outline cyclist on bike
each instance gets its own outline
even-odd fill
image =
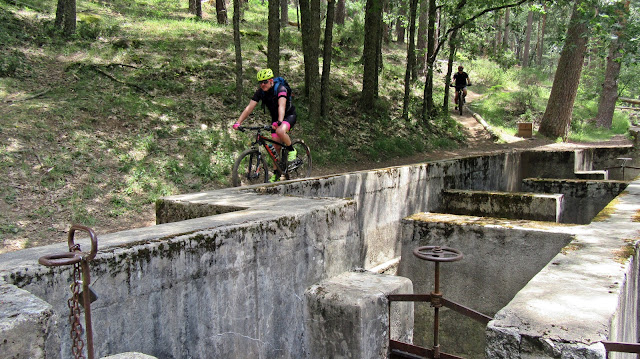
[[[467,94],[467,90],[466,87],[471,85],[470,79],[468,74],[463,71],[465,67],[459,65],[458,70],[453,76],[456,91],[455,92],[454,103],[456,104],[455,109],[457,109],[458,103],[458,90],[462,88],[465,98]]]
[[[232,128],[236,129],[245,121],[255,108],[260,100],[269,111],[273,122],[272,125],[271,135],[274,140],[285,144],[285,148],[288,152],[287,160],[290,162],[295,160],[297,153],[291,144],[291,139],[287,132],[292,129],[296,122],[297,117],[295,108],[291,102],[291,90],[283,84],[279,85],[278,89],[274,89],[274,72],[269,68],[260,70],[257,74],[257,79],[259,87],[242,113]],[[271,177],[270,182],[274,182],[279,178],[276,172]],[[280,151],[279,145],[276,151]]]

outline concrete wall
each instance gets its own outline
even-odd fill
[[[133,351],[164,358],[207,358],[211,357],[304,358],[310,355],[304,342],[304,293],[311,285],[358,267],[370,268],[399,256],[403,250],[400,236],[402,218],[417,212],[428,212],[438,207],[443,189],[503,190],[519,186],[513,178],[521,178],[522,153],[515,152],[367,171],[278,184],[174,196],[163,199],[158,215],[167,224],[99,236],[99,253],[91,263],[93,287],[99,298],[93,305],[94,338],[97,356]],[[66,318],[70,268],[45,268],[36,262],[40,256],[68,251],[64,243],[0,255],[0,281],[27,291],[51,305],[53,315],[60,317],[51,333],[60,334],[60,343],[46,338],[44,345],[48,358],[69,357],[69,328]],[[549,166],[558,166],[567,160],[559,154],[559,159],[545,154]],[[0,313],[11,312],[3,299],[0,303]],[[198,218],[212,209],[220,214]],[[0,315],[3,325],[10,315]],[[197,210],[183,210],[193,205]]]
[[[434,289],[434,263],[416,258],[412,252],[414,248],[422,246],[445,246],[459,250],[465,255],[461,261],[440,264],[440,290],[445,298],[490,316],[494,314],[503,307],[571,240],[570,227],[553,223],[498,219],[437,213],[419,213],[404,219],[402,225],[403,254],[397,274],[412,279],[415,293],[431,293]],[[485,339],[483,326],[459,314],[445,309],[440,316],[440,341],[444,352],[461,355],[467,358],[484,358]],[[433,321],[432,309],[424,307],[422,312],[415,315],[424,323],[421,328],[416,321],[416,333],[421,334],[413,339],[418,344],[431,348],[433,339],[432,331],[428,329]]]
[[[519,219],[558,222],[562,222],[562,217],[564,213],[564,196],[555,192],[526,193],[518,192],[479,191],[459,190],[445,190],[442,194],[442,203],[437,212],[465,215]]]
[[[576,180],[529,179],[524,179],[522,191],[537,193],[562,194],[564,197],[564,208],[562,218],[562,223],[588,224],[601,210],[626,188],[628,182],[618,181]]]
[[[638,332],[637,250],[638,228],[635,217],[640,209],[640,181],[634,181],[611,203],[588,226],[574,226],[574,240],[558,254],[504,307],[498,312],[487,328],[487,341],[486,356],[492,358],[605,358],[605,352],[601,340],[618,341],[637,338]],[[627,355],[615,354],[619,357],[631,358]]]

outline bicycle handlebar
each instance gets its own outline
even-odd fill
[[[239,126],[238,129],[239,131],[244,132],[248,130],[269,130],[273,127],[270,125],[263,125],[261,126]]]

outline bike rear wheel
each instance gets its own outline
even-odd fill
[[[312,161],[309,148],[303,141],[298,139],[293,141],[292,144],[293,148],[297,151],[296,159],[287,163],[288,167],[287,171],[288,175],[288,179],[296,179],[308,177],[311,175],[312,167]]]
[[[265,159],[257,149],[250,148],[241,153],[235,161],[232,172],[232,184],[234,187],[264,183],[268,182],[268,168]]]

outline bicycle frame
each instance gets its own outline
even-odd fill
[[[269,126],[262,127],[249,127],[245,130],[257,130],[256,137],[255,141],[250,145],[254,148],[259,149],[260,146],[264,147],[264,148],[271,158],[273,162],[282,174],[286,173],[287,168],[286,161],[279,160],[277,153],[275,153],[269,148],[268,143],[270,143],[279,146],[281,148],[285,146],[285,144],[274,140],[261,134],[259,130],[266,130],[272,128]],[[263,152],[259,151],[259,156],[261,156]]]

